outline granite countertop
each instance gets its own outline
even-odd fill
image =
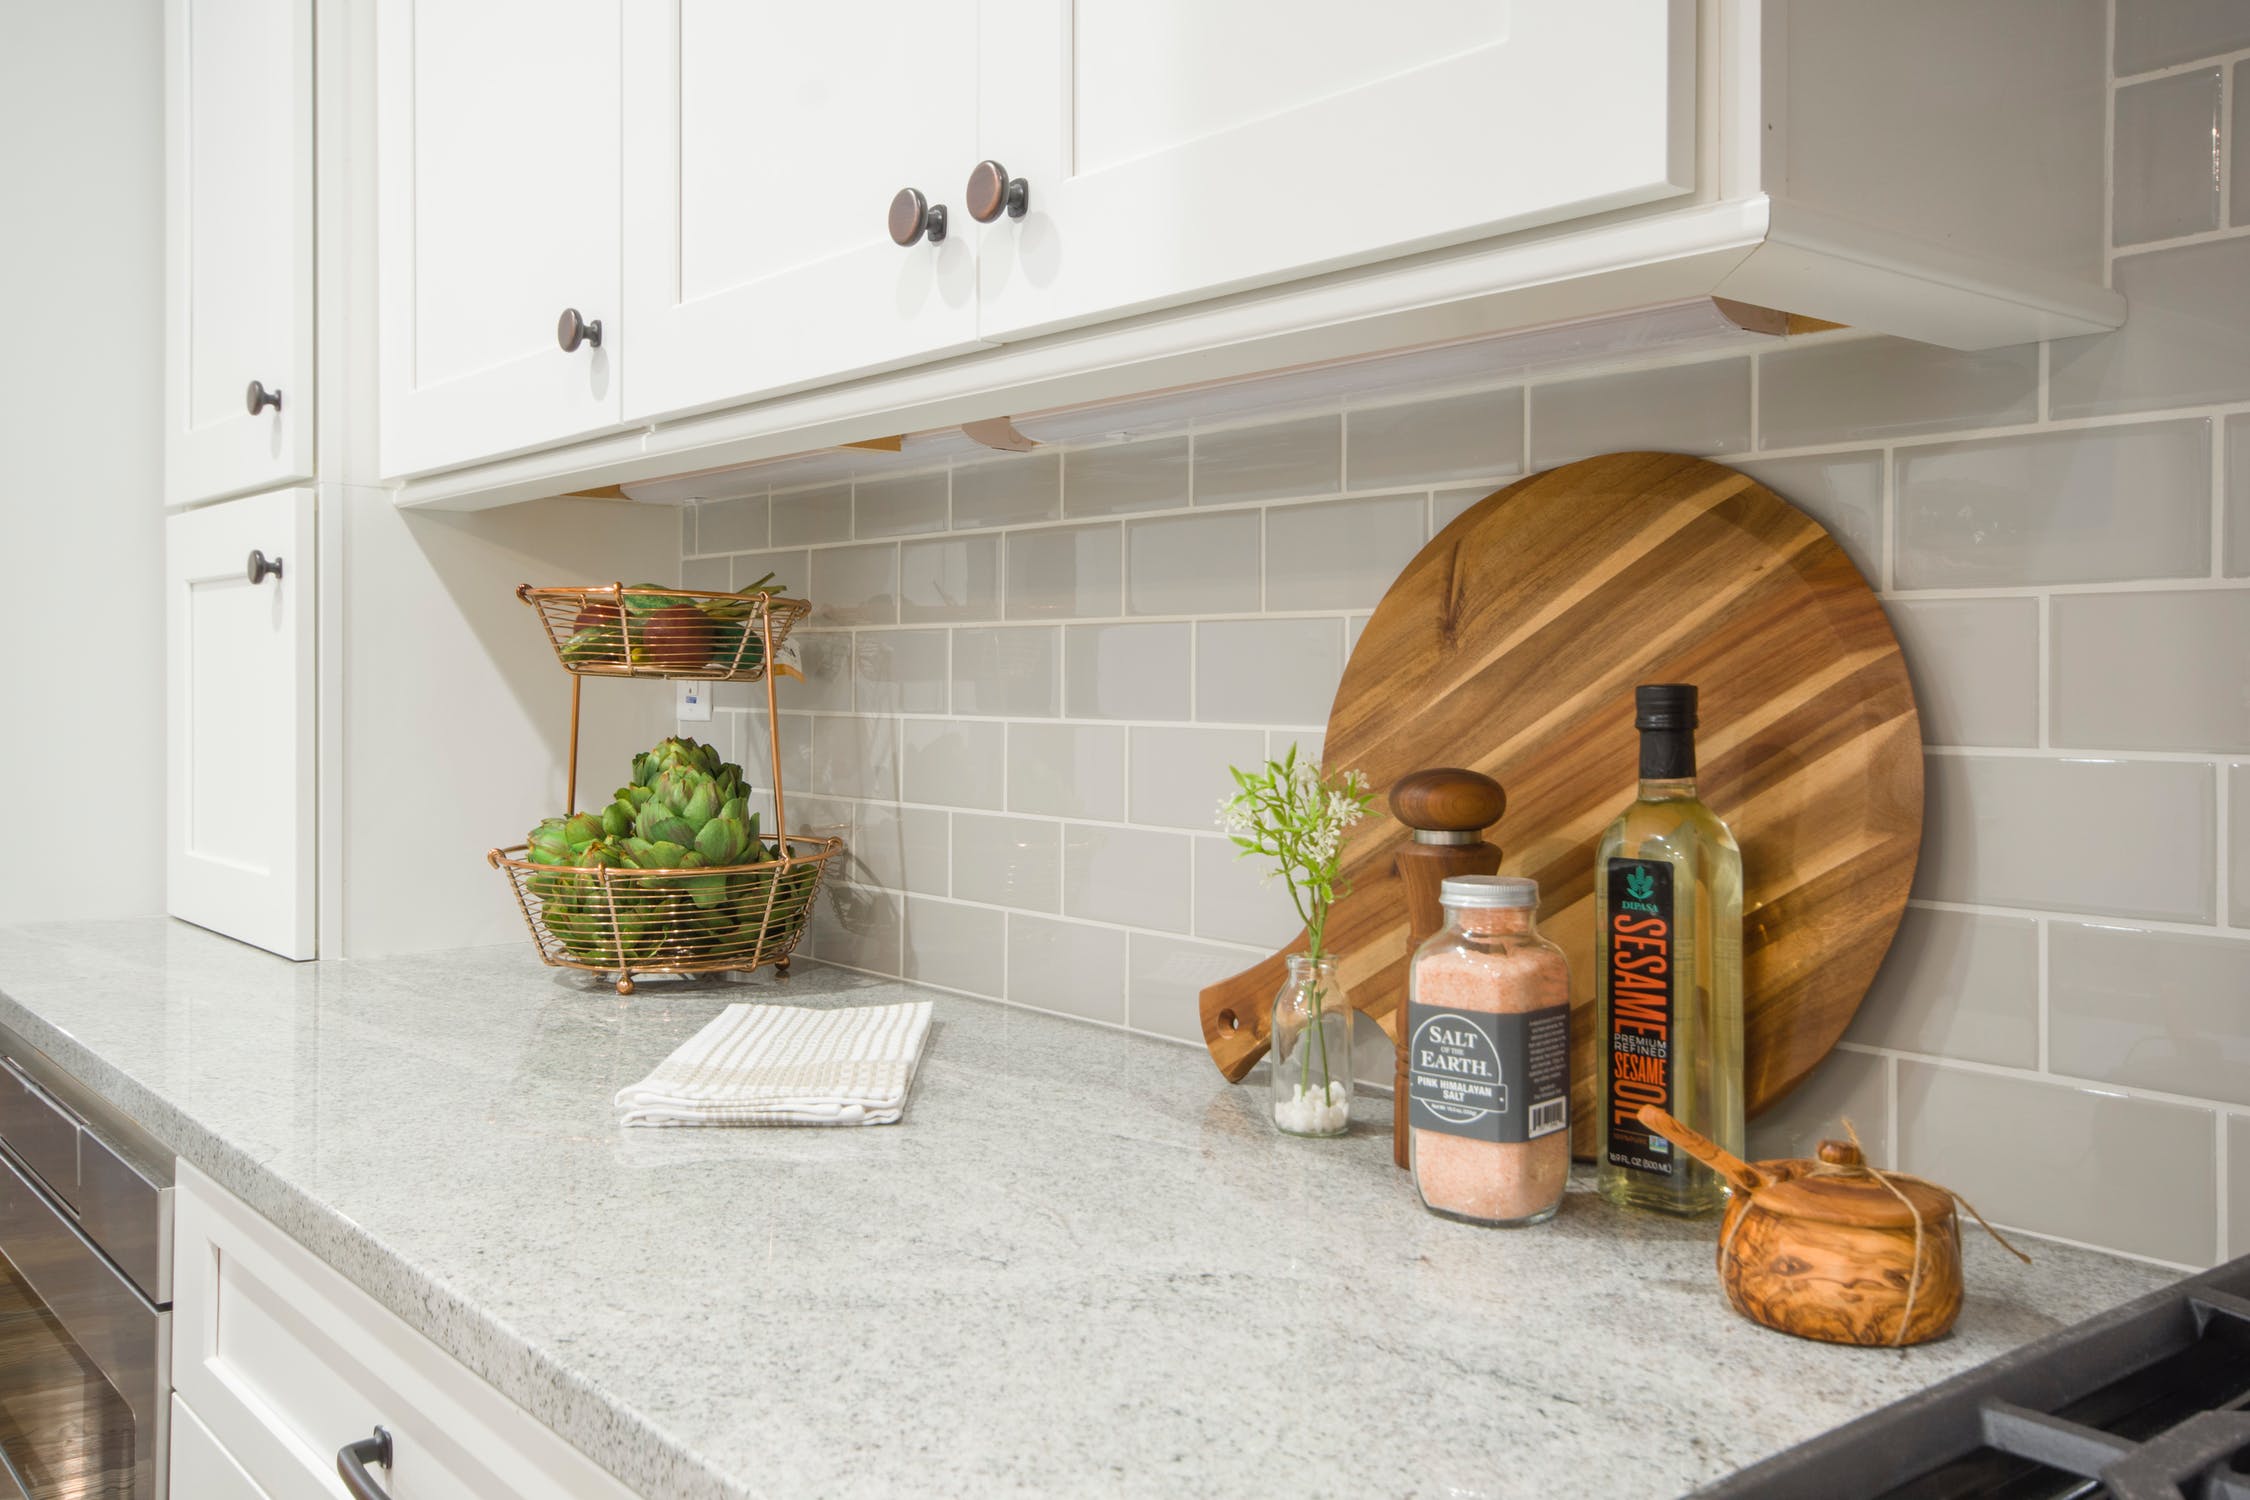
[[[1559,1218],[1531,1231],[1483,1231],[1430,1216],[1388,1158],[1388,1103],[1373,1099],[1346,1142],[1289,1142],[1260,1118],[1258,1092],[1225,1086],[1198,1050],[943,993],[916,1091],[900,1126],[826,1131],[620,1131],[609,1102],[731,999],[870,1004],[932,993],[806,963],[786,982],[648,982],[628,1000],[586,976],[542,968],[520,946],[298,966],[180,924],[151,920],[0,929],[0,1019],[629,1485],[651,1496],[1151,1495],[1660,1496],[1685,1490],[2170,1279],[2158,1268],[2035,1242],[2029,1269],[1970,1235],[1965,1309],[1950,1339],[1906,1352],[1835,1349],[1760,1330],[1729,1311],[1714,1281],[1711,1227],[1624,1217],[1576,1182]]]

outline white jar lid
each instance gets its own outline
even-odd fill
[[[1503,876],[1455,876],[1441,882],[1440,901],[1444,907],[1485,909],[1496,908],[1536,908],[1538,904],[1538,883],[1531,878]]]

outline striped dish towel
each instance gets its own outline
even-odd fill
[[[930,1023],[930,1001],[872,1007],[827,1010],[740,1003],[730,1005],[642,1081],[620,1091],[614,1100],[625,1126],[840,1125],[894,1123],[900,1118]]]

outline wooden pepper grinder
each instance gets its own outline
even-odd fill
[[[1410,952],[1446,925],[1439,898],[1442,881],[1452,876],[1497,874],[1503,850],[1483,838],[1484,831],[1499,821],[1507,804],[1504,790],[1495,780],[1476,771],[1460,768],[1433,768],[1406,775],[1393,785],[1388,798],[1392,814],[1413,832],[1413,842],[1398,850],[1394,862],[1406,898]],[[1407,1119],[1409,1039],[1403,998],[1397,1023],[1394,1123],[1394,1163],[1403,1169],[1409,1165]]]

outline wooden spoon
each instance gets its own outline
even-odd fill
[[[1706,1136],[1692,1129],[1660,1107],[1644,1104],[1635,1115],[1643,1125],[1674,1143],[1720,1175],[1745,1195],[1764,1185],[1768,1178],[1757,1168],[1730,1153]]]

